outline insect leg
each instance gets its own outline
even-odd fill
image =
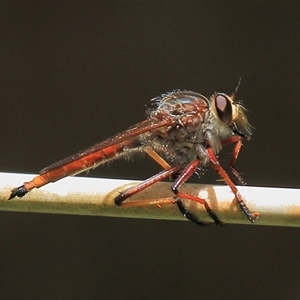
[[[222,141],[222,145],[228,144],[231,143],[236,143],[233,151],[231,160],[230,161],[229,166],[233,175],[237,178],[239,183],[243,185],[247,185],[246,184],[239,172],[235,169],[235,164],[241,148],[242,146],[242,141],[240,136],[234,136],[232,137]]]
[[[212,210],[206,200],[201,198],[184,193],[180,192],[179,190],[182,185],[193,175],[200,164],[200,160],[196,159],[190,163],[189,164],[178,177],[175,182],[172,188],[172,190],[176,196],[176,197],[186,199],[193,201],[203,204],[205,208],[209,215],[217,225],[225,225],[223,224]],[[177,200],[177,205],[179,209],[186,218],[191,221],[199,225],[204,225],[206,224],[202,222],[197,219],[197,217],[190,212],[188,210],[180,199]]]
[[[125,206],[127,205],[122,203],[130,197],[143,190],[153,185],[154,184],[167,178],[176,172],[179,168],[179,166],[175,166],[165,170],[164,170],[157,174],[147,179],[141,183],[133,187],[126,190],[116,197],[114,201],[116,205],[121,206]],[[131,206],[135,206],[133,201]],[[150,201],[146,202],[145,200],[145,205]],[[153,203],[153,200],[149,200],[152,201]]]
[[[152,148],[148,147],[143,149],[145,150],[144,151],[154,160],[164,169],[166,170],[171,168],[171,166],[155,151]]]
[[[214,170],[218,172],[219,175],[223,178],[234,194],[239,206],[242,211],[247,217],[252,224],[259,215],[258,213],[253,213],[250,211],[242,197],[234,184],[226,172],[221,166],[219,162],[212,149],[211,148],[207,148],[207,150],[206,150],[211,162],[211,164]]]
[[[189,220],[201,226],[205,225],[209,225],[209,223],[205,223],[198,220],[198,219],[194,214],[190,213],[186,207],[180,199],[178,199],[177,198],[176,203],[181,213]],[[158,154],[151,148],[146,148],[143,150],[161,166],[165,169],[166,169],[170,168],[169,164]],[[175,173],[174,171],[173,175]]]

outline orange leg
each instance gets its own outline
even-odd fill
[[[157,204],[157,205],[169,203],[176,203],[179,209],[184,216],[189,220],[199,225],[206,225],[208,224],[198,220],[198,219],[195,215],[188,211],[184,204],[179,198],[195,201],[202,204],[205,208],[208,213],[215,223],[219,225],[224,225],[215,214],[210,207],[206,200],[201,198],[184,193],[179,192],[180,187],[193,175],[200,164],[200,160],[198,159],[191,162],[180,174],[173,185],[172,190],[176,196],[177,199],[171,198],[167,198],[159,200],[154,199],[139,201],[135,201],[124,203],[125,200],[139,192],[168,177],[171,176],[179,170],[179,167],[177,166],[164,170],[141,183],[123,192],[115,198],[115,203],[119,206],[128,207],[145,205],[152,204]],[[150,152],[152,154],[147,153],[153,158],[161,165],[166,167],[163,158],[161,163],[160,157],[155,151],[151,149]]]
[[[159,155],[158,153],[151,148],[145,148],[144,151],[154,160],[164,169],[166,170],[172,167]]]
[[[235,164],[241,148],[242,146],[242,141],[240,136],[235,136],[231,137],[222,141],[222,145],[225,145],[231,143],[236,143],[236,144],[233,151],[231,160],[229,164],[230,169],[233,174],[238,180],[240,184],[245,185],[246,185],[245,181],[243,179],[240,174],[235,168]]]
[[[176,166],[165,170],[164,170],[157,174],[147,179],[141,183],[133,187],[128,189],[123,192],[118,196],[115,199],[115,204],[119,206],[125,205],[123,203],[123,202],[130,197],[143,190],[153,185],[154,184],[167,178],[176,172],[179,168],[180,167]],[[149,202],[145,201],[145,205],[149,204]],[[134,203],[130,206],[134,206]],[[153,200],[149,200],[152,201],[153,203]]]
[[[208,204],[206,200],[188,194],[182,193],[178,191],[181,186],[194,174],[200,164],[200,160],[196,160],[191,162],[176,180],[172,189],[176,196],[180,198],[186,199],[197,202],[203,204],[206,210],[209,214],[216,224],[223,225],[225,224],[219,220]],[[197,217],[190,213],[181,200],[177,199],[176,202],[179,209],[184,216],[189,220],[199,225],[208,225],[200,221],[199,221]],[[151,157],[160,165],[165,169],[170,168],[169,164],[159,155],[151,148],[146,148],[144,151]]]
[[[189,163],[189,164],[183,171],[176,180],[172,188],[172,190],[176,196],[176,197],[193,201],[200,203],[204,206],[209,215],[217,225],[224,225],[224,223],[220,221],[216,214],[213,212],[206,200],[195,196],[180,192],[179,190],[182,185],[193,175],[199,166],[200,165],[200,161],[201,160],[197,159]],[[199,225],[206,225],[208,224],[202,222],[197,219],[197,217],[190,212],[188,210],[180,199],[177,199],[177,205],[179,209],[186,218]]]
[[[218,172],[219,175],[223,178],[234,194],[239,206],[242,211],[247,217],[251,222],[254,222],[256,218],[257,218],[259,214],[257,213],[252,213],[246,205],[246,204],[236,187],[226,172],[221,166],[219,162],[212,149],[208,147],[207,152],[207,153],[210,159],[213,169]]]

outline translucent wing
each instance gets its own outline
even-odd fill
[[[79,152],[66,158],[59,161],[41,170],[39,174],[43,174],[70,164],[71,163],[79,160],[83,160],[84,158],[89,156],[92,160],[94,155],[94,163],[97,164],[103,160],[107,158],[108,152],[112,157],[114,152],[116,152],[121,149],[121,144],[124,142],[126,147],[130,147],[131,142],[143,133],[150,132],[158,128],[172,124],[172,119],[156,120],[148,119],[139,123],[138,123],[126,130],[113,136],[110,138],[94,145],[85,150]]]

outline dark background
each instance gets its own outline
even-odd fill
[[[227,3],[215,2],[89,3],[72,2],[58,3],[1,3],[0,4],[0,133],[0,171],[27,173],[36,173],[45,166],[129,127],[144,118],[144,104],[153,97],[176,88],[193,90],[208,96],[215,91],[231,93],[241,77],[243,81],[237,94],[249,111],[248,116],[255,129],[252,140],[245,143],[237,165],[250,185],[290,187],[299,187],[299,159],[300,31],[300,2],[233,2]],[[224,229],[213,225],[203,230],[187,222],[144,220],[0,212],[0,299],[248,299],[297,299],[300,292],[300,231],[296,228],[227,225]],[[158,171],[156,164],[146,159],[135,163],[122,161],[99,168],[86,176],[96,177],[144,179]],[[208,170],[200,182],[215,183],[217,176]],[[229,158],[229,150],[224,150],[224,157]]]

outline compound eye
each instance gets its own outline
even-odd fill
[[[232,123],[232,117],[233,119],[232,112],[233,114],[232,107],[232,103],[228,96],[221,94],[217,94],[215,98],[215,105],[217,113],[219,118],[224,124],[228,125]]]

